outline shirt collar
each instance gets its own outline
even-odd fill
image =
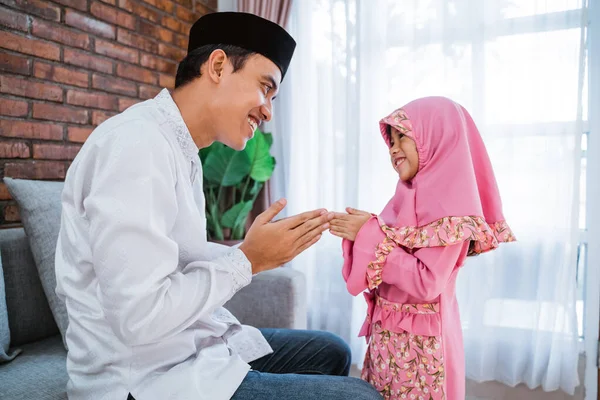
[[[170,126],[175,133],[177,141],[184,155],[194,163],[199,162],[198,153],[199,150],[192,138],[188,128],[183,119],[180,111],[169,92],[168,89],[164,88],[159,93],[154,99],[157,103],[158,107],[164,114]]]

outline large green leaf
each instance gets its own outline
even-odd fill
[[[271,133],[263,133],[265,140],[270,148],[272,145],[273,141],[273,137]]]
[[[211,146],[200,149],[198,154],[201,162],[204,165],[205,162],[207,157],[211,152],[215,151],[224,146],[224,145],[219,142],[214,142]]]
[[[251,162],[251,168],[250,175],[252,179],[261,182],[265,182],[270,179],[275,166],[274,159],[270,154],[270,146],[267,142],[263,133],[259,130],[257,130],[253,138],[248,141],[244,150]]]
[[[245,222],[246,219],[253,206],[253,201],[247,201],[238,203],[224,213],[221,222],[222,226],[229,228],[233,228]]]
[[[240,151],[236,151],[226,146],[216,148],[208,154],[204,164],[204,175],[208,183],[217,184],[223,186],[233,186],[239,184],[243,179],[251,170],[251,162],[247,153]]]

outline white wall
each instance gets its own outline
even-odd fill
[[[218,0],[218,11],[237,11],[237,0]]]

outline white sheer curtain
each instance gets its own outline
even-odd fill
[[[502,247],[499,251],[471,259],[459,276],[458,293],[464,327],[467,377],[477,381],[496,380],[512,386],[521,383],[551,391],[559,388],[571,394],[577,384],[576,259],[577,255],[580,159],[585,105],[582,101],[584,57],[582,50],[585,15],[582,0],[304,0],[294,2],[289,29],[298,42],[297,52],[277,103],[276,118],[267,129],[275,132],[275,152],[278,163],[273,181],[273,197],[287,196],[289,203],[286,212],[292,214],[319,207],[342,211],[347,205],[378,213],[393,192],[396,179],[378,131],[378,119],[414,98],[427,95],[446,95],[465,105],[478,123],[494,165],[504,202],[505,214],[519,241]],[[350,342],[357,364],[361,364],[365,346],[364,339],[356,337],[365,312],[362,296],[354,299],[346,293],[340,270],[342,265],[340,240],[326,234],[316,247],[297,258],[291,265],[307,274],[310,295],[308,327],[336,332]]]

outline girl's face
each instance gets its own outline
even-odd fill
[[[411,180],[415,176],[418,171],[419,161],[416,145],[413,139],[400,133],[396,128],[390,127],[391,131],[390,144],[390,151],[389,149],[392,165],[393,167],[399,175],[400,179],[405,182]]]

